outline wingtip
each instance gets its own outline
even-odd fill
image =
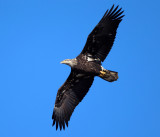
[[[68,128],[68,121],[65,121],[65,122]]]
[[[114,8],[114,4],[113,4],[109,11],[107,15],[108,17],[112,12],[112,11]]]
[[[56,131],[58,128],[58,121],[56,121]]]
[[[115,4],[113,4],[111,8],[112,10],[114,8]]]
[[[54,118],[52,125],[53,127],[55,124],[55,120]]]
[[[118,5],[115,7],[118,8],[120,6]]]
[[[60,131],[62,130],[62,123],[59,123]]]
[[[62,122],[55,120],[54,116],[53,119],[52,128],[55,124],[56,126],[56,132],[58,130],[58,126],[61,132],[62,129],[65,130],[65,122],[67,127],[68,127],[68,121],[62,121]]]
[[[123,11],[121,7],[120,9],[118,4],[115,9],[114,7],[114,11],[113,8],[112,10],[113,6],[112,7],[110,10],[110,11],[107,16],[112,19],[120,20],[121,19],[125,16],[121,14],[125,13],[124,12],[124,9]],[[119,9],[118,10],[118,8],[119,8]]]
[[[63,130],[65,130],[65,124],[63,122]]]

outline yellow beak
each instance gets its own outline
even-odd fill
[[[64,64],[67,62],[64,60],[59,63]]]

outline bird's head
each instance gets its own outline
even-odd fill
[[[61,64],[65,64],[70,66],[71,67],[75,67],[73,66],[77,65],[77,59],[76,58],[74,59],[66,59],[60,62]]]

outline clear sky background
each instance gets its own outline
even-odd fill
[[[160,8],[159,10],[160,1],[156,0],[99,0],[13,0],[0,0],[0,136],[5,137],[90,137],[160,137],[160,60]],[[75,110],[69,123],[69,127],[64,131],[56,131],[52,125],[52,121],[51,117],[58,88],[63,84],[70,72],[70,68],[65,65],[61,65],[59,62],[67,58],[74,58],[80,53],[86,41],[88,35],[99,21],[107,9],[111,8],[112,4],[120,5],[125,11],[125,16],[119,27],[116,39],[113,47],[108,57],[103,64],[105,68],[119,72],[119,78],[117,82],[110,83],[96,77],[93,85],[87,95]]]

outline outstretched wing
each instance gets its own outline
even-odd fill
[[[68,121],[69,121],[72,114],[75,108],[81,101],[88,91],[92,84],[94,79],[94,76],[87,75],[85,74],[81,74],[74,70],[72,70],[68,78],[64,84],[59,89],[57,94],[55,103],[52,117],[53,121],[53,126],[56,122],[56,131],[58,128],[58,124],[61,130],[63,126],[63,129],[65,129],[65,124],[66,124],[68,128]]]
[[[124,15],[122,15],[123,11],[122,12],[122,8],[118,9],[118,5],[114,10],[114,4],[111,9],[106,11],[106,12],[103,17],[93,30],[89,35],[87,39],[86,45],[85,46],[81,53],[82,54],[89,54],[93,56],[94,58],[98,58],[102,61],[104,61],[104,60],[108,54],[111,49],[116,35],[116,31],[120,22],[121,22]]]

